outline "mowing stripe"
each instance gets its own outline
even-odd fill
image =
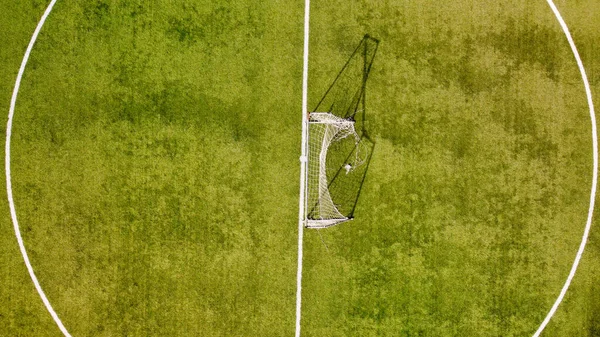
[[[593,154],[593,175],[587,221],[579,248],[569,274],[565,282],[559,295],[545,318],[533,336],[538,337],[545,328],[555,313],[558,307],[562,301],[574,277],[586,245],[591,227],[596,195],[598,163],[598,145],[596,123],[594,108],[591,91],[587,76],[581,59],[567,25],[563,19],[559,11],[552,0],[547,1],[558,21],[568,41],[579,68],[585,89],[591,122],[592,128]]]
[[[308,117],[307,118],[308,110],[307,98],[308,90],[308,60],[309,30],[310,0],[305,0],[304,31],[303,71],[302,86],[302,145],[300,161],[301,161],[299,209],[298,234],[298,259],[297,280],[296,303],[296,319],[295,336],[300,337],[301,323],[301,304],[303,250],[303,235],[306,213],[305,215],[306,207],[305,197],[306,183],[307,149]]]
[[[52,0],[46,9],[37,26],[32,36],[23,58],[19,69],[12,96],[9,111],[6,134],[5,153],[5,167],[7,194],[11,216],[16,236],[21,253],[30,276],[36,289],[46,308],[63,334],[68,337],[72,337],[71,336],[54,310],[44,292],[35,274],[27,253],[21,234],[17,218],[13,196],[11,178],[10,151],[12,127],[13,118],[19,89],[20,88],[21,80],[31,52],[39,34],[47,18],[55,5],[56,0]]]

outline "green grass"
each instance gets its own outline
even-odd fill
[[[69,331],[75,336],[289,336],[294,330],[298,163],[300,132],[303,3],[238,1],[215,3],[92,1],[82,4],[59,1],[41,33],[24,77],[14,122],[12,160],[14,193],[23,236],[40,283]],[[377,146],[353,221],[321,232],[327,250],[315,230],[305,231],[303,336],[524,336],[533,334],[558,294],[574,258],[585,223],[591,178],[591,131],[582,82],[565,38],[545,1],[474,4],[470,2],[312,2],[309,106],[314,105],[365,32],[381,39],[367,91],[367,126]],[[13,234],[6,200],[0,229],[0,334],[10,336],[60,336],[31,284]],[[595,226],[575,281],[544,336],[600,336],[599,239]],[[0,106],[6,113],[21,56],[46,3],[9,1],[0,4],[1,28]],[[558,4],[574,35],[596,96],[600,95],[600,63],[597,3]]]

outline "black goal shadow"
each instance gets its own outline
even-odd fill
[[[332,200],[339,212],[349,218],[353,217],[364,184],[375,146],[375,142],[370,138],[366,128],[367,117],[366,91],[368,79],[377,50],[379,41],[367,34],[363,37],[313,111],[318,112],[328,112],[345,119],[354,121],[355,130],[358,135],[358,139],[352,135],[331,144],[327,152],[327,173],[328,189]],[[308,214],[312,214],[318,205],[309,205]]]
[[[333,156],[327,159],[327,165],[338,169],[331,170],[331,176],[328,175],[328,187],[331,197],[339,212],[349,218],[353,218],[360,195],[362,191],[372,157],[375,146],[375,142],[370,139],[366,134],[363,134],[357,145],[344,146],[344,143],[349,144],[354,141],[341,142],[332,146],[338,148],[345,147],[344,151],[339,151],[345,155],[342,161],[340,156]],[[360,157],[362,162],[354,167],[347,167],[347,163],[352,162],[356,156]],[[332,153],[338,149],[330,149]]]

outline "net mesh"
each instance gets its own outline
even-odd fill
[[[329,153],[330,146],[347,138],[351,142],[357,144],[360,139],[354,128],[354,122],[339,117],[329,113],[311,113],[309,121],[309,140],[308,163],[308,189],[307,194],[309,209],[308,218],[312,220],[344,220],[348,218],[347,215],[342,214],[340,210],[341,205],[335,203],[329,190],[329,185],[332,180],[331,173],[332,169],[328,169],[334,161],[339,161],[335,152]],[[361,164],[358,154],[340,166],[347,168],[348,173],[355,167]]]
[[[378,41],[366,35],[361,41],[315,108],[309,115],[307,181],[306,192],[307,227],[322,228],[334,225],[352,218],[365,177],[374,144],[365,133],[365,95],[366,81],[377,49]]]

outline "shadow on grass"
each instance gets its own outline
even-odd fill
[[[367,109],[366,98],[367,82],[377,50],[379,41],[367,34],[363,37],[312,112],[327,112],[347,120],[355,121],[354,127],[358,137],[349,136],[337,141],[332,142],[327,151],[326,167],[328,188],[332,200],[338,211],[343,215],[349,218],[353,217],[365,180],[375,146],[375,142],[370,138],[366,128],[366,113]],[[318,209],[320,198],[316,198],[316,201],[309,205],[309,217],[319,218]]]

